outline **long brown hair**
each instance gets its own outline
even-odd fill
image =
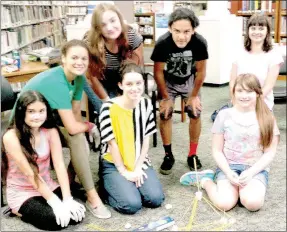
[[[11,129],[14,129],[19,140],[21,147],[22,151],[31,167],[34,173],[35,182],[37,183],[38,174],[39,172],[39,168],[36,161],[37,161],[38,156],[31,142],[36,140],[31,132],[31,128],[25,123],[26,111],[28,106],[33,103],[38,101],[43,103],[46,107],[47,113],[47,117],[45,121],[41,127],[49,129],[52,128],[56,128],[60,136],[61,142],[64,142],[63,136],[58,127],[55,120],[53,115],[52,110],[48,102],[42,94],[37,91],[29,90],[22,93],[16,103],[14,115],[7,129],[3,134],[3,137],[7,131]],[[5,184],[7,175],[8,167],[8,160],[2,137],[2,144],[1,151],[2,155],[1,164],[1,175],[3,183]]]
[[[273,137],[274,122],[275,120],[273,115],[264,101],[262,93],[262,89],[260,83],[258,79],[255,75],[248,73],[246,74],[242,74],[237,77],[235,81],[235,83],[233,87],[233,97],[234,95],[236,86],[238,85],[244,88],[242,89],[255,91],[257,95],[256,102],[256,114],[260,129],[260,145],[262,145],[263,149],[264,149],[268,148],[271,144]]]
[[[105,51],[105,39],[102,34],[102,17],[105,11],[111,11],[115,12],[118,16],[122,27],[122,32],[117,39],[117,43],[119,48],[119,53],[120,59],[125,59],[128,55],[131,49],[128,43],[128,38],[127,34],[129,26],[124,23],[123,17],[118,9],[115,5],[108,3],[101,3],[96,6],[93,12],[91,23],[91,28],[86,35],[86,39],[88,40],[88,44],[90,48],[91,56],[91,61],[88,68],[87,77],[95,76],[100,80],[104,79],[103,72],[106,66]]]
[[[271,28],[271,24],[269,20],[269,17],[263,14],[255,13],[250,18],[247,23],[246,32],[244,39],[244,46],[247,51],[250,51],[251,49],[251,41],[249,37],[249,28],[252,26],[266,26],[267,28],[267,32],[266,37],[262,46],[262,50],[266,52],[270,51],[271,50],[273,46],[272,45]]]

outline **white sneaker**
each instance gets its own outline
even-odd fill
[[[85,204],[86,206],[86,207],[93,215],[94,216],[101,219],[107,219],[111,217],[111,213],[110,211],[104,204],[100,204],[98,207],[94,208],[92,207],[88,201],[87,200]]]

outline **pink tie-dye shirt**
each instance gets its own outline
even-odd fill
[[[260,159],[263,154],[263,149],[259,142],[260,142],[260,131],[258,122],[256,116],[256,112],[250,112],[244,113],[237,111],[234,107],[222,110],[218,114],[214,122],[212,129],[212,133],[217,134],[224,134],[224,143],[223,152],[229,164],[240,164],[252,166],[254,164]],[[274,135],[279,135],[280,133],[276,123],[274,125]],[[269,171],[269,168],[266,168],[266,171]]]

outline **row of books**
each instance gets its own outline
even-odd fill
[[[63,37],[63,28],[62,23],[59,19],[54,22],[45,22],[38,24],[14,28],[6,30],[1,30],[1,54],[4,54],[13,50],[14,49],[18,49],[26,46],[46,37],[51,36],[52,34],[56,35],[56,39],[51,46],[54,45],[58,46],[61,42],[61,38],[57,38],[60,36]]]
[[[48,5],[88,5],[88,1],[41,1],[35,0],[37,1],[1,1],[1,5],[37,5],[41,6]]]
[[[71,16],[67,18],[66,19],[67,25],[74,25],[81,21],[84,21],[85,17],[86,16]]]
[[[134,17],[134,21],[141,24],[152,24],[153,22],[153,16],[149,16],[151,17]]]
[[[48,47],[59,47],[65,40],[65,38],[61,37],[63,36],[59,34],[56,34],[49,36],[28,45],[19,49],[18,50],[20,54],[29,54],[29,52],[43,48]],[[5,53],[5,56],[11,58],[12,58],[12,52],[8,52],[10,53]]]
[[[1,5],[41,5],[39,6],[47,5],[51,5],[51,1],[1,1]]]
[[[36,23],[57,18],[61,18],[65,16],[65,11],[64,7],[58,6],[51,6],[53,7],[45,6],[20,6],[16,5],[18,6],[2,6],[1,9],[1,29],[3,28],[20,26],[22,25]]]
[[[88,1],[65,1],[65,4],[68,5],[88,5]]]
[[[67,9],[66,13],[69,14],[75,13],[78,14],[86,14],[87,12],[87,7],[67,7]]]
[[[242,7],[241,12],[244,13],[244,12],[248,13],[249,12],[253,12],[258,10],[267,12],[271,13],[275,11],[275,1],[269,0],[243,0],[242,3]]]

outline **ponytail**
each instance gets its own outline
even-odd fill
[[[262,93],[262,89],[259,81],[257,77],[253,74],[249,73],[244,73],[246,74],[240,74],[235,80],[232,91],[234,97],[236,85],[239,85],[246,89],[248,89],[256,92],[257,96],[256,101],[256,114],[260,130],[260,144],[263,148],[264,149],[268,148],[271,144],[273,139],[273,132],[275,120],[273,115],[271,111],[269,109],[264,101]]]
[[[256,104],[256,114],[260,130],[260,145],[262,145],[263,149],[265,149],[269,147],[271,145],[273,137],[274,122],[274,118],[273,115],[267,106],[262,97],[262,95],[260,95],[257,97]]]

